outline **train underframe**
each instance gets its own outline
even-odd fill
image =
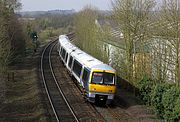
[[[86,98],[89,102],[94,103],[98,103],[107,104],[107,105],[112,103],[112,102],[114,98],[114,94],[104,93],[90,92],[88,93],[86,93]]]

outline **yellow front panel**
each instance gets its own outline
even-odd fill
[[[105,85],[95,84],[89,84],[89,91],[92,92],[97,92],[110,93],[115,93],[116,89],[116,86]]]

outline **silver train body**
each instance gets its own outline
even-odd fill
[[[81,50],[70,42],[69,38],[65,35],[60,35],[59,38],[57,50],[58,50],[59,55],[67,69],[69,70],[70,74],[74,76],[81,88],[83,89],[85,97],[89,102],[93,102],[102,101],[106,103],[104,104],[110,104],[114,98],[115,93],[116,89],[116,72],[113,68],[106,64],[100,61],[86,53]]]

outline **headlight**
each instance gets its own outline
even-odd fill
[[[110,90],[108,91],[112,93],[114,91]]]

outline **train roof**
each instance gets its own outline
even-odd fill
[[[115,72],[115,70],[113,68],[97,59],[93,57],[85,52],[81,50],[77,47],[71,43],[70,42],[67,36],[60,36],[59,40],[62,46],[66,49],[68,53],[72,55],[77,60],[84,65],[85,65],[89,68],[92,69],[107,70],[111,70]]]
[[[77,49],[77,47],[69,42],[69,38],[65,35],[61,35],[59,38],[59,41],[63,47],[65,47],[67,52],[70,53]]]

